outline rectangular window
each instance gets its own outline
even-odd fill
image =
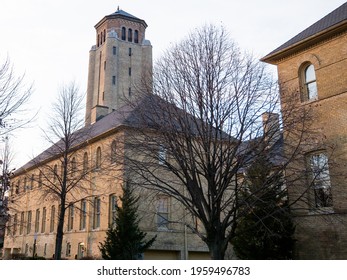
[[[129,66],[128,71],[129,76],[131,76],[132,72],[131,66],[130,68]]]
[[[45,230],[46,224],[46,207],[43,208],[42,217],[41,232],[44,233],[46,229]]]
[[[159,147],[158,156],[158,160],[160,165],[165,165],[167,161],[167,151],[164,145],[160,145]]]
[[[71,256],[71,244],[69,241],[66,245],[66,256]]]
[[[21,212],[20,225],[19,232],[21,236],[23,233],[23,226],[25,221],[24,220],[24,214],[25,216],[24,212]]]
[[[132,48],[129,48],[129,56],[133,55],[132,54]]]
[[[157,228],[160,229],[168,229],[169,221],[169,198],[164,196],[160,197],[159,196],[157,203]]]
[[[106,70],[106,61],[104,61],[104,70]]]
[[[113,47],[113,55],[116,55],[117,51],[117,49],[114,45]]]
[[[32,213],[32,211],[28,211],[27,216],[27,229],[26,233],[29,234],[31,231]]]
[[[45,243],[44,246],[43,256],[46,256],[47,254],[47,243]]]
[[[50,224],[50,232],[53,232],[54,231],[55,223],[55,208],[54,204],[51,208]]]
[[[7,222],[9,226],[6,230],[7,231],[7,235],[9,236],[11,232],[10,227],[12,218],[10,217],[12,216],[9,217]]]
[[[36,210],[35,221],[35,233],[38,233],[39,231],[39,226],[40,214],[40,210],[38,209]]]
[[[310,155],[310,161],[311,175],[314,197],[315,208],[328,207],[332,207],[332,200],[331,187],[329,170],[328,161],[328,157],[323,153],[319,153]]]
[[[71,204],[68,209],[68,231],[69,231],[73,230],[74,216],[74,205]]]
[[[99,199],[98,197],[94,199],[93,212],[93,229],[95,229],[100,227],[100,197]]]
[[[116,195],[112,194],[109,199],[109,226],[111,227],[115,225],[116,218],[117,206],[117,199]]]
[[[87,205],[86,200],[82,200],[81,202],[80,217],[80,230],[84,230],[86,227],[87,208],[86,207]]]
[[[112,84],[115,85],[116,83],[116,76],[112,76]]]
[[[16,235],[17,231],[17,225],[18,221],[17,218],[17,214],[14,215],[13,226],[13,235]]]

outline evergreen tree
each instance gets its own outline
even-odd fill
[[[122,203],[121,207],[117,207],[115,225],[110,227],[106,233],[106,237],[104,243],[100,243],[99,249],[100,249],[103,259],[132,260],[139,259],[142,253],[152,245],[156,238],[156,236],[148,241],[145,241],[146,233],[142,232],[139,227],[139,221],[137,212],[138,208],[137,203],[139,198],[134,196],[133,191],[130,187],[123,187],[123,196],[120,198]]]
[[[236,231],[236,235],[232,242],[233,247],[237,256],[241,259],[291,259],[293,255],[294,240],[292,236],[295,229],[291,217],[286,196],[287,194],[283,186],[283,179],[282,172],[278,172],[271,163],[265,156],[260,156],[249,168],[246,173],[245,183],[246,187],[241,195],[244,206],[242,210],[245,214],[239,221]]]

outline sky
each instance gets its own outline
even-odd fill
[[[86,92],[88,68],[89,51],[95,43],[95,32],[94,25],[106,15],[112,14],[119,8],[147,22],[146,38],[151,41],[153,48],[153,60],[159,59],[161,54],[174,43],[179,42],[195,28],[208,24],[221,25],[227,29],[232,39],[245,51],[252,52],[255,57],[261,58],[312,24],[343,4],[346,0],[188,0],[174,0],[170,1],[160,0],[61,0],[57,1],[45,0],[0,0],[0,65],[7,56],[11,61],[18,76],[24,74],[26,83],[34,85],[34,91],[30,102],[31,114],[38,112],[36,119],[30,126],[10,136],[10,141],[14,155],[12,166],[18,168],[47,148],[49,144],[44,140],[42,129],[46,128],[50,113],[50,105],[55,101],[60,87],[73,81],[78,85],[82,94]]]

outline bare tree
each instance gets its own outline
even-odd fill
[[[127,176],[132,183],[170,196],[182,204],[192,216],[199,220],[203,229],[186,224],[208,245],[212,259],[223,259],[229,243],[235,235],[238,220],[244,215],[246,202],[240,193],[244,186],[241,179],[246,168],[260,155],[265,153],[273,153],[273,160],[277,166],[276,173],[282,175],[289,162],[301,152],[293,147],[290,155],[283,151],[283,136],[280,132],[279,99],[277,84],[266,69],[264,65],[250,55],[242,53],[223,28],[212,26],[205,26],[192,33],[184,40],[168,50],[158,62],[154,70],[153,85],[141,85],[138,92],[147,92],[134,106],[136,130],[129,130],[125,143],[125,161]],[[295,127],[297,135],[303,134],[307,126],[308,117],[305,113],[302,119],[296,121]],[[290,116],[289,99],[287,105],[288,112],[282,112],[283,119]]]
[[[1,167],[0,176],[0,247],[2,247],[3,239],[6,226],[6,222],[7,222],[9,217],[8,212],[8,200],[10,184],[10,177],[13,171],[13,168],[11,171],[10,167],[13,156],[10,146],[9,142],[9,138],[7,135],[4,139],[4,146],[0,154],[0,159],[1,157],[0,163]]]
[[[31,121],[33,117],[20,118],[19,116],[30,111],[25,106],[29,100],[32,94],[32,86],[26,86],[24,79],[24,75],[17,77],[14,72],[13,67],[8,58],[0,65],[0,135],[3,135],[18,128],[22,127],[27,124]]]
[[[64,231],[64,224],[66,216],[66,210],[77,202],[89,197],[88,190],[88,175],[93,169],[78,151],[85,143],[89,136],[89,127],[83,127],[83,115],[80,113],[83,108],[83,98],[74,82],[70,84],[62,86],[56,101],[53,103],[51,113],[48,119],[48,128],[44,130],[44,137],[51,146],[16,172],[16,176],[24,172],[25,182],[31,182],[29,188],[36,182],[35,197],[39,203],[46,201],[54,203],[58,203],[58,218],[56,234],[54,259],[61,259],[62,244]],[[13,213],[19,206],[16,204],[20,203],[27,194],[24,189],[24,192],[18,191],[16,196],[13,197],[12,202]],[[32,169],[37,170],[30,175],[28,171]]]

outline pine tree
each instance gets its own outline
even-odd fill
[[[100,243],[99,248],[102,254],[102,258],[108,260],[112,259],[123,260],[133,260],[141,258],[141,254],[152,245],[156,238],[156,236],[148,241],[145,241],[146,233],[142,232],[139,227],[139,220],[137,212],[138,208],[137,203],[139,198],[134,196],[133,191],[130,187],[123,187],[123,195],[120,199],[122,203],[121,207],[117,207],[116,215],[115,226],[111,226],[106,233],[106,237],[104,243]]]
[[[265,156],[261,156],[252,164],[246,173],[246,187],[241,196],[244,203],[243,210],[245,214],[243,218],[238,223],[236,231],[236,237],[231,241],[236,254],[241,259],[291,259],[293,255],[294,242],[293,235],[295,228],[292,221],[286,197],[286,192],[283,188],[283,177],[281,172],[277,172],[275,168]]]

